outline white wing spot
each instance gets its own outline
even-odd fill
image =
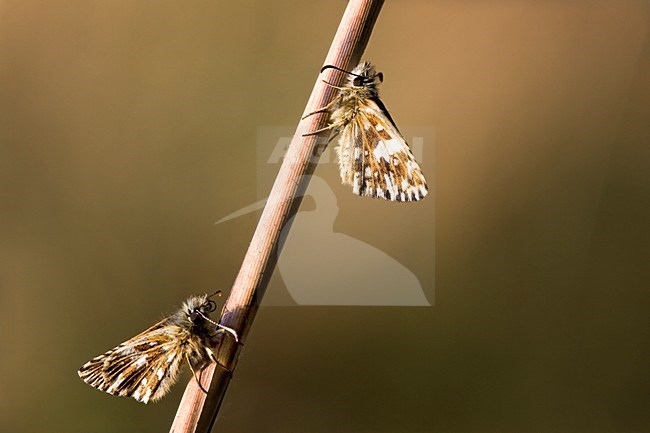
[[[161,368],[160,367],[157,373],[158,378],[161,379],[163,378],[164,374],[164,370]]]
[[[390,154],[388,153],[387,146],[385,146],[383,141],[379,141],[377,145],[373,151],[373,154],[376,159],[382,159],[382,158],[387,161],[391,160],[390,159]]]
[[[359,173],[354,173],[353,188],[353,193],[360,195],[361,177]]]
[[[407,169],[409,176],[411,175],[413,171],[418,170],[419,172],[419,166],[416,162],[411,159],[409,159],[407,163]]]
[[[117,389],[121,384],[123,382],[124,378],[122,374],[120,374],[117,379],[106,391],[106,392],[111,393]]]
[[[135,366],[140,367],[147,364],[147,355],[145,355],[147,354],[143,355],[135,362]]]
[[[389,153],[392,154],[396,153],[403,152],[405,147],[405,143],[402,139],[396,138],[392,138],[392,139],[385,141],[384,142],[387,148]]]
[[[152,392],[150,388],[148,388],[142,400],[142,402],[146,403],[148,402]]]
[[[405,152],[405,148],[407,149],[404,141],[398,138],[392,138],[388,140],[382,140],[378,141],[377,146],[373,150],[373,154],[376,159],[382,158],[388,162],[392,161],[391,160],[390,156],[401,152]]]

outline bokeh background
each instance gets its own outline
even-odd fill
[[[403,206],[359,199],[332,181],[340,209],[333,228],[385,252],[416,274],[433,307],[267,307],[260,310],[227,395],[215,430],[226,432],[638,432],[650,430],[649,262],[650,228],[650,14],[648,1],[387,1],[365,54],[386,73],[381,95],[400,126],[419,125],[435,129],[435,139],[422,163],[434,193],[416,206]],[[96,391],[77,379],[78,366],[153,323],[192,293],[231,286],[260,213],[216,225],[214,221],[259,199],[256,146],[260,126],[294,126],[301,114],[345,6],[343,1],[257,1],[187,0],[179,2],[1,0],[0,17],[0,432],[111,432],[168,430],[189,374],[162,402],[146,406]],[[335,164],[316,170],[324,179],[336,180]],[[268,293],[284,293],[283,281],[275,276]]]

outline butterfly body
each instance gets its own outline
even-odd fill
[[[81,367],[78,374],[86,383],[100,390],[114,395],[132,397],[141,402],[146,403],[162,398],[177,380],[182,364],[187,361],[193,371],[198,371],[215,359],[212,348],[216,345],[224,332],[235,332],[212,321],[208,316],[217,306],[209,298],[208,294],[189,298],[178,311],[141,333],[103,354],[92,359]]]
[[[367,62],[361,62],[350,74],[347,84],[339,88],[339,93],[329,108],[330,114],[330,125],[326,129],[334,129],[339,135],[339,143],[336,149],[338,157],[342,183],[351,186],[354,194],[396,201],[417,201],[426,196],[428,192],[426,181],[419,166],[407,144],[384,105],[379,98],[377,86],[383,81],[383,73],[377,73],[373,65]]]

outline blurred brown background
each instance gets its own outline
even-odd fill
[[[215,430],[226,432],[637,432],[650,430],[649,321],[650,49],[648,1],[390,1],[384,6],[366,54],[387,76],[381,94],[399,125],[425,125],[435,129],[435,159],[430,151],[422,161],[434,193],[419,205],[403,206],[356,198],[332,181],[340,207],[334,229],[381,249],[417,275],[434,307],[267,307],[260,311],[229,390]],[[345,6],[344,1],[192,1],[174,2],[1,0],[0,13],[0,432],[84,432],[167,431],[189,374],[161,403],[146,406],[96,391],[77,379],[79,365],[152,324],[190,294],[230,286],[252,234],[258,213],[215,226],[212,222],[259,199],[255,144],[260,125],[296,125]],[[318,175],[336,181],[336,165],[319,166]],[[269,291],[283,292],[282,280],[275,276]]]

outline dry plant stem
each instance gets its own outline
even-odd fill
[[[325,127],[328,117],[326,112],[301,120],[280,169],[239,272],[223,310],[220,323],[237,331],[241,341],[245,341],[275,265],[279,252],[277,246],[278,237],[285,224],[296,213],[309,178],[303,175],[312,173],[319,156],[318,136],[305,136],[301,135]],[[224,338],[215,355],[221,367],[213,363],[202,372],[202,386],[210,391],[207,396],[192,379],[188,384],[170,431],[176,433],[206,433],[210,431],[234,369],[240,347],[232,338]],[[367,44],[373,27],[384,0],[350,0],[324,63],[350,70],[358,63]],[[323,107],[335,97],[337,91],[324,83],[322,79],[339,86],[345,77],[342,73],[330,69],[318,77],[304,113],[309,113]]]

